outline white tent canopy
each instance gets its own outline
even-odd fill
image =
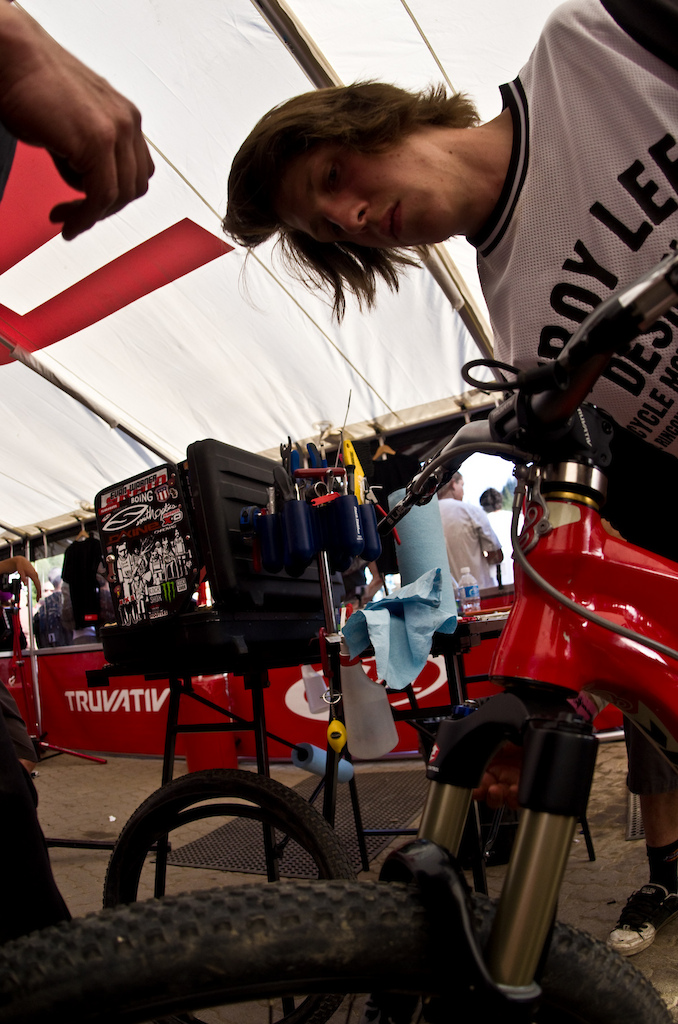
[[[350,436],[365,437],[457,413],[465,391],[459,367],[479,351],[465,323],[481,336],[483,317],[473,251],[463,242],[448,243],[441,253],[458,267],[457,282],[482,312],[458,315],[440,283],[450,279],[445,271],[412,270],[397,296],[382,288],[376,312],[365,316],[349,301],[345,320],[338,327],[326,300],[308,292],[283,272],[267,246],[248,259],[243,279],[244,253],[229,246],[220,229],[232,156],[257,119],[273,105],[314,86],[297,60],[302,39],[329,80],[381,79],[416,89],[444,79],[473,96],[485,121],[500,112],[498,85],[518,74],[552,6],[552,0],[478,0],[473,4],[427,0],[295,0],[285,6],[269,0],[58,0],[23,0],[22,6],[60,42],[138,104],[157,168],[148,195],[70,244],[27,227],[44,223],[55,198],[26,171],[31,188],[17,189],[25,159],[46,155],[19,153],[0,212],[5,262],[0,267],[0,320],[4,449],[0,479],[0,525],[32,533],[69,521],[63,518],[88,508],[99,489],[168,458],[181,459],[192,441],[210,436],[249,450],[274,454],[282,440],[316,438],[325,425],[346,426]],[[284,42],[273,29],[284,22],[289,28]]]

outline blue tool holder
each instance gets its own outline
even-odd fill
[[[381,544],[374,505],[367,503],[359,504],[355,495],[337,494],[317,505],[300,498],[285,501],[279,513],[245,506],[241,514],[241,524],[244,532],[252,534],[258,539],[262,567],[266,572],[277,573],[283,570],[293,577],[303,572],[321,551],[327,551],[332,572],[345,572],[356,557],[360,556],[369,564],[381,555]]]

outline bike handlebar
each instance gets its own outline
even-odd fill
[[[547,425],[568,419],[582,403],[614,355],[623,352],[638,335],[652,326],[659,317],[678,301],[678,254],[672,254],[630,285],[613,294],[588,315],[554,362],[565,380],[562,386],[535,396],[530,404],[532,413],[537,422]]]
[[[524,375],[515,393],[490,414],[488,420],[467,424],[436,454],[410,483],[403,498],[379,524],[380,533],[385,534],[391,531],[414,504],[426,504],[453,472],[457,471],[469,455],[478,451],[501,456],[516,462],[530,462],[566,433],[572,418],[614,355],[624,352],[635,338],[678,302],[678,254],[673,253],[630,285],[618,290],[589,314],[554,361]]]

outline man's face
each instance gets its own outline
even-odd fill
[[[463,231],[463,189],[454,189],[450,167],[450,153],[440,128],[425,128],[414,132],[388,151],[376,153],[360,153],[339,145],[322,144],[292,160],[283,175],[276,205],[278,216],[287,227],[304,232],[321,242],[345,241],[376,248],[433,244]]]
[[[452,498],[459,501],[463,501],[464,495],[464,484],[463,479],[461,477],[450,482],[450,494]]]

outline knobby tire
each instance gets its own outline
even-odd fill
[[[261,774],[233,769],[210,769],[180,776],[151,794],[137,809],[121,831],[109,861],[104,886],[104,908],[138,900],[142,871],[154,844],[171,837],[175,830],[190,822],[226,817],[243,818],[276,828],[278,840],[288,836],[309,854],[320,878],[354,878],[355,874],[344,849],[335,832],[322,815],[296,792],[279,782]],[[280,1024],[322,1024],[330,1018],[341,1002],[341,994],[328,993],[321,995],[312,994],[298,1000],[288,998],[271,1019]],[[284,875],[286,858],[293,850],[282,843],[279,857],[274,857],[275,875]],[[253,839],[264,850],[263,828]],[[166,890],[164,882],[158,894],[164,895]]]
[[[218,816],[246,818],[272,826],[291,838],[309,853],[315,863],[320,878],[353,878],[355,873],[335,832],[319,812],[293,790],[279,782],[260,774],[233,769],[209,769],[179,777],[151,794],[132,815],[122,830],[110,858],[104,885],[104,907],[136,901],[142,869],[154,844],[187,822]],[[249,803],[235,803],[238,799]],[[206,800],[217,801],[206,805]]]
[[[232,887],[118,907],[32,934],[0,948],[0,1024],[31,1024],[40,1019],[68,1020],[70,1024],[132,1024],[191,1009],[302,992],[369,992],[374,990],[443,995],[450,999],[449,1019],[454,1021],[455,993],[462,991],[465,979],[455,976],[455,936],[449,935],[441,944],[414,887],[394,883],[324,880]],[[672,1017],[656,991],[633,965],[587,935],[560,923],[555,930],[542,984],[543,1002],[536,1019],[547,1024],[668,1024]],[[486,937],[495,906],[486,897],[473,895],[474,914],[482,936]]]

